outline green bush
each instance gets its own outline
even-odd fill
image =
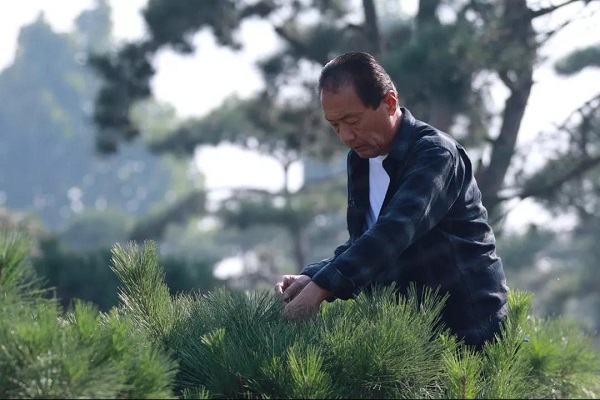
[[[562,319],[538,319],[529,314],[532,294],[511,290],[509,298],[510,311],[500,337],[478,352],[457,342],[438,322],[443,300],[430,291],[418,299],[414,291],[397,300],[391,288],[382,288],[351,301],[338,301],[324,305],[315,320],[291,324],[281,317],[282,304],[268,291],[246,293],[222,289],[203,294],[198,292],[170,294],[155,244],[115,246],[112,251],[112,267],[119,280],[119,305],[105,313],[78,301],[72,311],[63,312],[55,300],[32,295],[36,282],[20,271],[26,263],[24,247],[11,235],[5,235],[0,244],[0,397],[122,397],[246,398],[596,398],[600,393],[600,358],[586,335],[576,326]]]
[[[55,237],[46,237],[40,244],[41,253],[32,259],[34,269],[37,275],[44,278],[49,286],[55,290],[55,294],[63,308],[69,308],[76,299],[94,303],[101,311],[107,311],[118,304],[117,288],[118,280],[110,267],[112,254],[109,248],[98,248],[90,250],[76,251],[65,245]],[[212,267],[208,262],[184,259],[168,256],[160,259],[166,273],[165,281],[172,294],[194,290],[207,291],[216,287],[220,282],[212,275]]]

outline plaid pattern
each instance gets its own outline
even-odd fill
[[[450,136],[414,118],[407,109],[402,108],[404,116],[388,157],[384,161],[384,167],[390,177],[390,184],[378,219],[371,229],[366,230],[366,218],[369,208],[368,160],[362,159],[351,150],[348,155],[348,198],[347,223],[350,239],[336,249],[333,257],[307,266],[300,273],[310,276],[315,283],[333,293],[332,298],[348,299],[373,286],[395,284],[404,294],[411,282],[419,288],[429,287],[449,296],[442,316],[445,323],[468,344],[478,344],[493,337],[506,313],[506,281],[501,261],[496,254],[494,234],[487,221],[487,212],[481,201],[481,194],[474,178],[471,163],[464,149]]]

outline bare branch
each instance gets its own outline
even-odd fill
[[[566,27],[578,19],[574,18],[564,22],[557,27],[549,31],[542,34],[541,33],[542,38],[539,40],[539,44],[542,45],[546,43],[549,40],[556,34]]]
[[[541,16],[551,13],[563,7],[573,3],[581,1],[582,0],[569,0],[561,4],[555,5],[537,10],[534,11],[532,10],[529,15],[530,19],[534,19]],[[586,0],[586,4],[592,1],[594,0]]]
[[[556,130],[569,130],[569,124],[574,116],[579,115],[584,116],[585,111],[590,112],[599,107],[600,107],[600,94],[597,94],[571,113],[564,121],[561,125],[557,126]]]
[[[555,28],[547,32],[540,33],[540,38],[539,42],[541,46],[563,29],[571,24],[576,21],[580,21],[584,18],[589,18],[596,14],[597,10],[592,11],[592,13],[585,15],[582,14],[584,10],[582,9],[579,13],[575,15]]]

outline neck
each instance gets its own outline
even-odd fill
[[[396,112],[394,115],[395,120],[393,124],[394,136],[396,135],[400,128],[403,118],[403,113],[401,109],[399,107],[396,111]]]
[[[393,142],[400,129],[403,117],[403,114],[399,107],[395,113],[392,117],[393,121],[391,130],[390,134],[390,138],[385,149],[383,154],[389,154],[390,149]]]

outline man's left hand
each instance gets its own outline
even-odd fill
[[[297,322],[316,317],[321,303],[332,294],[330,291],[322,288],[315,283],[311,281],[303,288],[297,296],[286,305],[283,312],[283,316],[289,320]]]

